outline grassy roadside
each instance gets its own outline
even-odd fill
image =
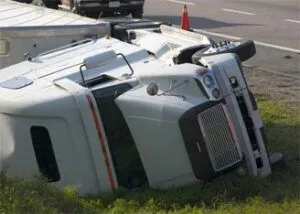
[[[283,104],[262,98],[259,98],[259,103],[260,112],[267,130],[269,142],[269,147],[271,151],[279,151],[284,153],[289,168],[287,172],[276,172],[266,178],[257,178],[240,176],[235,173],[228,174],[220,177],[211,182],[193,185],[188,187],[164,191],[158,190],[142,190],[132,193],[121,191],[115,196],[105,196],[100,199],[84,198],[79,198],[72,189],[67,189],[60,191],[55,188],[48,188],[41,180],[31,181],[26,181],[21,179],[8,177],[2,174],[0,186],[0,214],[5,213],[124,213],[234,213],[300,213],[300,202],[299,198],[300,186],[300,159],[299,155],[300,141],[300,109],[291,109]]]

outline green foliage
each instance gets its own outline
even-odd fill
[[[98,198],[85,197],[81,199],[73,188],[66,188],[62,191],[52,186],[50,187],[46,185],[42,178],[38,177],[31,181],[26,180],[15,177],[10,177],[2,173],[0,177],[0,214],[9,213],[50,213],[109,213],[113,214],[130,213],[178,213],[182,214],[191,213],[215,213],[219,214],[238,213],[252,214],[253,213],[269,214],[294,213],[300,213],[300,209],[299,194],[300,190],[299,183],[300,167],[299,155],[300,111],[297,109],[289,109],[287,106],[263,99],[259,99],[259,104],[260,112],[265,125],[269,141],[269,150],[283,152],[288,166],[288,171],[276,172],[265,178],[243,177],[234,172],[219,177],[210,182],[196,184],[181,188],[166,190],[143,189],[133,192],[129,192],[123,189],[119,190],[116,195],[103,196]]]
[[[283,153],[288,164],[291,173],[296,173],[299,179],[300,167],[300,129],[300,108],[291,109],[284,104],[280,103],[276,103],[273,101],[262,99],[260,99],[258,103],[259,104],[260,114],[267,129],[266,128],[269,143],[269,147],[271,151],[279,151]],[[299,185],[295,185],[298,186],[299,191]]]
[[[300,110],[296,108],[294,109],[291,108],[287,106],[287,104],[275,102],[262,97],[258,99],[258,104],[260,111],[260,115],[263,119],[265,124],[269,125],[272,124],[279,124],[283,125],[284,124],[290,126],[300,125]]]

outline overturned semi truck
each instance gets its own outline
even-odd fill
[[[191,32],[182,32],[169,26],[162,25],[154,29],[145,29],[127,30],[126,42],[107,36],[98,40],[87,39],[37,56],[29,60],[4,68],[0,72],[0,169],[11,175],[30,177],[36,173],[40,173],[52,183],[61,187],[70,186],[77,188],[80,194],[96,194],[100,192],[112,192],[121,187],[132,189],[144,186],[155,188],[168,188],[190,184],[202,180],[208,180],[239,167],[244,167],[251,176],[266,176],[272,172],[270,155],[267,150],[264,129],[255,100],[248,88],[242,72],[240,55],[233,53],[227,53],[218,45],[198,45],[205,38],[201,35],[197,36]]]

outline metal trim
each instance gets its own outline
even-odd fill
[[[237,139],[232,132],[232,128],[224,110],[225,105],[220,103],[198,114],[198,123],[199,121],[201,131],[205,140],[208,153],[211,162],[215,172],[221,171],[234,165],[242,160],[242,155],[238,145]],[[221,124],[225,125],[221,127],[218,126]],[[208,119],[211,122],[207,123]],[[223,131],[222,133],[218,131]]]
[[[8,27],[0,28],[0,33],[1,37],[19,38],[46,37],[62,36],[77,35],[89,35],[94,36],[98,38],[110,33],[109,26],[108,24],[100,24],[96,25],[86,25],[56,26],[58,25],[50,26],[29,27],[29,26],[24,27],[20,26],[16,27]]]

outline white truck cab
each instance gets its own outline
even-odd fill
[[[131,189],[143,186],[155,188],[166,188],[185,185],[202,180],[209,180],[223,173],[244,166],[249,175],[264,176],[272,173],[263,133],[263,127],[255,101],[249,92],[243,75],[238,57],[231,53],[213,55],[201,58],[198,65],[191,63],[169,63],[174,57],[173,53],[196,44],[182,44],[166,40],[170,49],[164,54],[165,58],[158,57],[141,45],[127,43],[113,38],[106,37],[96,40],[87,40],[74,46],[65,47],[0,70],[0,169],[14,175],[29,177],[36,173],[40,173],[59,186],[72,186],[77,188],[80,194],[94,194],[114,191],[120,187]],[[158,36],[156,44],[162,43]]]

